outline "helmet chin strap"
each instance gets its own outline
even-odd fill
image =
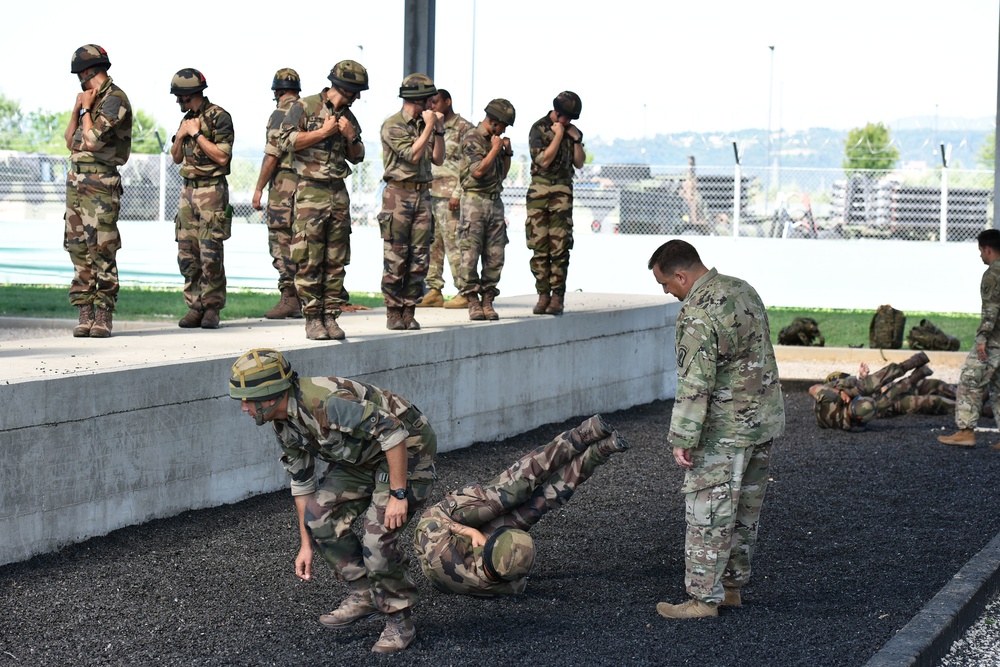
[[[262,426],[265,421],[265,413],[262,401],[258,400],[254,401],[255,413],[255,421],[257,426]]]
[[[282,394],[275,398],[274,402],[269,408],[265,409],[261,400],[255,400],[254,403],[256,413],[255,417],[255,421],[258,426],[262,426],[265,421],[270,421],[281,403],[281,399],[284,394]]]

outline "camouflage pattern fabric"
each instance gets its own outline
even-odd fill
[[[442,165],[430,165],[433,179],[431,183],[431,196],[437,198],[460,198],[461,192],[459,181],[461,150],[461,143],[465,133],[476,126],[456,113],[451,119],[444,121],[445,135],[445,157]]]
[[[378,216],[381,237],[383,241],[384,262],[381,289],[387,307],[402,307],[415,306],[424,295],[424,279],[428,270],[434,223],[431,213],[430,196],[426,190],[408,190],[387,185],[382,192],[382,209]]]
[[[981,397],[984,390],[988,388],[993,398],[993,412],[1000,426],[1000,378],[997,371],[1000,366],[1000,328],[997,324],[1000,313],[1000,258],[989,264],[981,280],[980,290],[982,307],[980,324],[977,328],[975,343],[961,369],[956,402],[956,423],[959,429],[974,428],[981,414]],[[980,345],[985,345],[987,361],[980,361],[975,347]]]
[[[290,247],[292,239],[292,224],[294,217],[294,201],[297,185],[297,176],[292,167],[292,153],[280,150],[280,132],[286,113],[299,97],[293,95],[285,95],[279,101],[277,107],[272,113],[268,121],[264,153],[280,160],[269,184],[266,217],[266,223],[268,227],[268,244],[273,266],[279,275],[278,284],[279,291],[294,287],[295,263],[291,260]]]
[[[437,446],[435,433],[426,418],[405,399],[369,384],[336,377],[300,378],[289,395],[288,418],[272,423],[283,451],[282,462],[291,479],[292,495],[310,495],[304,518],[306,528],[318,552],[340,580],[350,582],[367,577],[376,607],[385,614],[411,608],[418,599],[417,589],[408,575],[408,559],[398,540],[401,529],[387,530],[383,516],[389,500],[388,467],[384,452],[396,446],[405,446],[408,454],[408,520],[425,504],[436,476],[434,462]],[[317,460],[330,464],[318,482],[315,468]],[[351,527],[353,520],[362,515],[360,540]]]
[[[804,317],[796,317],[789,326],[781,329],[778,335],[778,343],[784,345],[813,346],[825,346],[825,340],[821,333],[817,323],[815,319]]]
[[[320,129],[328,117],[345,117],[351,122],[359,140],[361,136],[361,129],[352,111],[347,106],[337,111],[327,99],[328,88],[324,88],[320,94],[299,98],[287,111],[279,132],[279,147],[281,151],[292,153],[292,167],[299,177],[319,181],[328,181],[347,178],[352,172],[347,163],[358,164],[365,158],[364,144],[360,143],[360,151],[357,157],[350,157],[347,151],[347,139],[339,132],[324,140],[305,148],[295,150],[294,145],[299,133]]]
[[[414,159],[413,144],[422,133],[426,125],[420,116],[411,116],[404,108],[386,119],[383,123],[380,134],[382,146],[384,170],[383,181],[410,181],[416,183],[430,183],[433,178],[431,169],[432,165],[431,157],[435,141],[441,139],[433,134],[424,149],[419,160]]]
[[[498,285],[505,262],[505,250],[508,240],[503,204],[501,198],[490,199],[473,192],[466,192],[461,197],[461,219],[457,231],[457,237],[461,259],[458,289],[460,294],[499,295]],[[478,269],[481,260],[482,266],[481,276]]]
[[[430,247],[430,256],[428,272],[425,281],[427,288],[440,290],[444,289],[444,262],[446,256],[455,287],[458,288],[461,263],[461,255],[457,243],[457,227],[460,217],[460,212],[450,210],[449,205],[450,198],[431,196],[431,207],[434,224],[434,237]]]
[[[123,166],[130,157],[132,136],[133,116],[130,103],[125,93],[109,77],[98,89],[90,114],[92,122],[92,127],[86,138],[93,147],[90,151],[84,147],[83,124],[79,125],[71,140],[70,150],[72,163],[93,163],[116,166]]]
[[[928,319],[921,319],[918,325],[912,327],[908,336],[908,344],[911,350],[926,350],[957,351],[961,344],[960,339],[954,336],[948,335]]]
[[[220,310],[226,305],[226,278],[224,264],[224,241],[231,236],[231,210],[229,206],[229,194],[227,182],[223,177],[213,183],[199,187],[185,185],[180,192],[180,201],[175,220],[175,239],[178,244],[178,265],[185,282],[183,292],[185,303],[189,308],[203,311],[207,309]]]
[[[905,325],[905,313],[886,304],[879,307],[871,320],[869,332],[869,347],[873,349],[901,349]]]
[[[447,494],[444,499],[425,511],[414,532],[414,548],[424,574],[437,588],[445,592],[483,596],[518,594],[526,588],[527,578],[499,582],[488,578],[483,566],[483,547],[473,547],[470,538],[453,532],[454,523],[458,523],[478,529],[487,537],[502,526],[528,530],[549,511],[560,508],[569,501],[577,487],[588,479],[597,467],[608,460],[599,453],[597,442],[586,446],[575,428],[559,435],[547,444],[528,453],[491,481],[484,485],[473,483]]]
[[[206,97],[198,111],[191,110],[185,114],[183,120],[199,118],[202,134],[222,152],[231,157],[235,137],[232,119],[229,113],[219,106],[213,103]],[[220,165],[212,160],[199,145],[196,139],[188,136],[183,139],[183,159],[179,172],[181,177],[187,179],[201,179],[225,177],[230,173],[231,161],[224,165]]]
[[[535,278],[536,292],[540,294],[552,292],[565,293],[570,253],[573,246],[573,196],[572,181],[575,171],[573,164],[573,139],[565,133],[556,156],[549,168],[542,168],[539,162],[545,150],[554,139],[553,122],[547,114],[532,125],[529,132],[529,146],[532,180],[526,196],[527,217],[525,226],[527,247],[533,252],[528,265]]]
[[[296,266],[294,282],[304,316],[321,317],[324,313],[338,315],[346,301],[344,286],[346,267],[351,261],[350,236],[351,232],[350,199],[343,181],[338,179],[326,182],[300,178],[297,185],[294,207],[293,237],[290,247],[291,262]]]

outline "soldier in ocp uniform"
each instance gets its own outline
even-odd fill
[[[253,209],[262,210],[261,199],[265,185],[269,185],[266,217],[269,251],[273,259],[272,266],[279,272],[278,286],[281,296],[279,302],[263,315],[269,319],[300,318],[302,314],[294,282],[296,267],[290,256],[295,193],[298,179],[292,167],[292,153],[279,149],[279,138],[281,125],[289,108],[298,100],[301,89],[300,77],[294,69],[282,68],[275,73],[271,87],[277,107],[271,115],[267,124],[264,156],[252,201]]]
[[[76,337],[109,338],[119,287],[116,254],[121,245],[118,222],[122,189],[118,168],[126,163],[130,155],[132,134],[132,112],[128,98],[106,73],[111,65],[107,52],[99,45],[89,44],[76,49],[71,60],[71,72],[77,76],[82,89],[77,95],[64,136],[71,162],[67,176],[64,248],[69,254],[74,267],[69,296],[71,304],[78,308],[79,320],[72,333]]]
[[[414,73],[404,78],[399,89],[399,96],[403,101],[401,110],[386,119],[381,128],[385,188],[382,195],[382,208],[378,218],[384,253],[382,290],[387,310],[387,328],[391,330],[415,330],[421,327],[415,319],[415,307],[424,295],[424,279],[428,270],[434,229],[429,188],[432,178],[431,165],[443,165],[445,150],[443,115],[428,107],[428,100],[438,92],[432,80],[424,74]]]
[[[302,307],[307,338],[314,340],[344,340],[346,334],[337,321],[348,300],[344,285],[346,267],[350,262],[350,240],[351,228],[350,199],[344,180],[352,173],[348,163],[359,164],[366,155],[360,126],[350,107],[369,86],[368,74],[363,66],[352,60],[343,60],[334,65],[328,76],[331,86],[295,102],[286,113],[280,129],[279,150],[292,153],[292,166],[298,178],[295,197],[291,259],[297,266],[295,284]]]
[[[417,408],[402,397],[369,384],[338,377],[299,378],[280,352],[272,349],[254,349],[241,356],[232,367],[229,390],[231,397],[242,401],[242,409],[260,425],[271,421],[283,454],[280,461],[291,478],[291,488],[298,514],[300,546],[295,562],[295,573],[301,580],[311,581],[314,548],[352,591],[336,609],[318,619],[325,627],[340,628],[368,618],[383,617],[386,627],[371,650],[381,654],[405,649],[416,637],[411,613],[419,594],[408,574],[408,558],[398,542],[400,532],[426,501],[435,480],[436,435],[428,421]],[[361,540],[352,529],[352,523],[361,516]]]
[[[499,316],[493,305],[505,260],[505,249],[508,239],[501,194],[513,154],[509,138],[502,137],[508,126],[513,126],[515,119],[515,109],[507,99],[498,98],[491,101],[485,108],[486,117],[476,128],[466,133],[462,143],[460,175],[462,188],[461,207],[461,219],[457,233],[461,261],[459,293],[468,300],[469,320],[498,320]],[[477,270],[482,261],[482,274]]]
[[[234,139],[234,126],[229,112],[202,95],[208,84],[203,74],[194,68],[185,68],[176,73],[171,82],[171,94],[175,96],[184,117],[172,142],[170,153],[175,164],[181,164],[180,174],[183,179],[179,205],[175,220],[175,238],[178,244],[178,264],[185,281],[183,293],[189,311],[178,323],[180,327],[214,329],[220,327],[220,312],[226,305],[226,278],[224,264],[224,241],[231,236],[232,209],[229,203],[228,177]]]
[[[578,119],[582,110],[582,102],[577,94],[565,90],[553,99],[553,110],[534,123],[529,132],[529,143],[532,179],[526,197],[527,214],[526,227],[527,246],[533,253],[529,265],[534,276],[538,300],[532,313],[559,315],[563,310],[570,251],[573,246],[573,179],[576,169],[582,168],[585,160],[585,151],[581,132],[571,122]]]

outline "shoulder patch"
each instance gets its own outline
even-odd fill
[[[344,430],[353,430],[363,423],[365,408],[362,403],[335,395],[329,397],[327,404],[327,415],[331,425],[335,424]]]
[[[117,119],[122,105],[122,99],[115,95],[108,95],[102,104],[99,111],[100,114],[112,119]]]

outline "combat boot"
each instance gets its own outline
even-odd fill
[[[464,309],[468,307],[468,298],[464,295],[460,294],[445,302],[443,307],[446,309]]]
[[[73,328],[73,337],[89,337],[94,323],[95,316],[93,307],[90,303],[78,306],[79,313],[78,320],[78,324]]]
[[[302,318],[300,303],[295,288],[287,287],[281,290],[281,297],[277,304],[264,313],[264,317],[269,319]]]
[[[179,327],[184,328],[197,328],[201,326],[203,315],[203,311],[195,308],[190,308],[188,312],[178,323]]]
[[[604,420],[601,415],[595,415],[580,424],[576,429],[583,443],[587,445],[597,442],[611,435],[614,431],[614,427]]]
[[[372,652],[379,653],[389,653],[399,651],[408,647],[415,640],[416,633],[410,610],[407,609],[387,615],[386,620],[386,625],[379,639],[372,647]]]
[[[905,371],[909,371],[920,367],[930,362],[929,359],[925,352],[921,351],[900,363],[899,366]]]
[[[741,607],[742,605],[741,593],[740,588],[724,586],[724,590],[725,596],[723,601],[718,605],[721,607]]]
[[[628,441],[618,432],[615,432],[597,443],[597,450],[600,455],[606,458],[615,453],[623,452],[629,449]]]
[[[311,340],[329,340],[330,336],[324,326],[322,318],[314,315],[305,315],[305,329],[307,338]]]
[[[220,328],[220,315],[218,309],[207,308],[204,312],[201,323],[201,328],[206,329],[216,329]]]
[[[959,430],[950,436],[942,436],[938,437],[938,441],[948,445],[970,447],[974,447],[976,443],[974,430],[969,428]]]
[[[562,315],[564,308],[564,294],[559,292],[554,292],[551,297],[547,306],[545,309],[545,314],[554,315]]]
[[[492,294],[484,294],[482,298],[482,308],[485,318],[491,321],[495,321],[500,319],[499,315],[493,306],[495,296]]]
[[[95,338],[106,338],[110,337],[113,324],[112,311],[98,306],[95,313],[95,320],[90,332],[90,337]]]
[[[900,384],[905,387],[907,391],[911,390],[916,388],[920,381],[929,376],[933,375],[933,370],[928,366],[922,365],[915,368],[907,377],[900,381]]]
[[[406,325],[403,320],[403,309],[400,307],[387,307],[387,329],[395,331],[404,330],[406,329]]]
[[[546,314],[545,313],[550,301],[550,295],[547,291],[546,293],[539,293],[537,302],[532,311],[536,315]]]
[[[319,617],[320,623],[329,628],[337,628],[346,627],[356,622],[382,615],[373,603],[370,590],[365,589],[352,591],[349,596],[342,601],[338,608]]]
[[[415,320],[415,306],[407,306],[403,308],[402,315],[403,322],[407,330],[418,330],[421,328],[419,322]]]
[[[472,321],[484,321],[486,318],[478,293],[474,293],[467,295],[468,303],[469,319]]]
[[[337,321],[338,316],[330,313],[326,313],[323,318],[323,325],[330,339],[335,340],[344,340],[346,337],[346,333],[342,330]]]
[[[718,605],[706,603],[695,599],[691,599],[683,603],[674,605],[669,603],[661,602],[656,605],[656,609],[659,614],[665,618],[678,619],[682,619],[712,617],[718,616]]]
[[[436,288],[431,288],[423,297],[421,301],[417,306],[422,308],[427,307],[432,307],[436,308],[440,307],[444,307],[445,304],[443,296],[440,290]]]

